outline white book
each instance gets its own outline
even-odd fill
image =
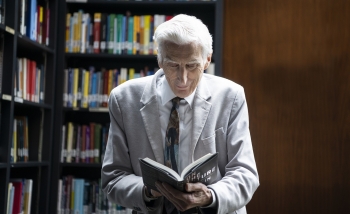
[[[57,214],[61,214],[61,203],[62,199],[61,201],[62,193],[62,179],[59,179],[58,184],[58,194],[57,209]]]
[[[12,183],[11,182],[8,184],[8,188],[7,201],[7,208],[6,213],[9,214],[10,214],[10,211],[9,213],[10,209],[10,204],[11,194],[11,190],[13,187]],[[12,207],[12,204],[11,205]],[[11,213],[12,214],[12,211]]]

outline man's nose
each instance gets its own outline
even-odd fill
[[[179,73],[179,78],[181,82],[182,83],[186,84],[187,82],[187,78],[188,72],[185,67],[181,67]]]

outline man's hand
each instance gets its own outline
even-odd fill
[[[187,183],[184,189],[188,192],[184,193],[172,187],[166,183],[157,182],[156,185],[157,189],[158,189],[160,194],[167,198],[179,211],[184,211],[194,207],[201,207],[210,205],[212,202],[212,197],[211,192],[204,184],[200,183]]]
[[[153,190],[152,188],[151,191],[151,195],[149,195],[147,188],[147,186],[145,186],[145,192],[147,197],[152,198],[157,198],[163,195],[157,191]]]

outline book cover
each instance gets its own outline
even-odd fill
[[[107,31],[108,27],[107,22],[107,14],[105,13],[101,13],[100,28],[99,33],[100,31],[100,51],[101,53],[105,53],[108,52],[107,42]]]
[[[60,162],[62,163],[66,162],[66,158],[67,154],[65,153],[67,153],[65,145],[67,141],[66,138],[67,134],[66,136],[66,125],[62,125],[62,132],[61,147]]]
[[[100,154],[101,148],[100,150],[101,146],[101,124],[95,124],[95,127],[94,132],[95,130],[94,137],[94,162],[96,163],[100,163]]]
[[[50,28],[49,30],[50,26],[50,14],[49,3],[47,2],[46,4],[44,17],[43,30],[43,35],[41,36],[43,36],[42,40],[43,38],[43,43],[47,46],[49,46],[49,36]]]
[[[151,159],[147,158],[139,159],[141,168],[143,181],[147,188],[152,189],[157,191],[155,184],[156,181],[165,182],[177,189],[185,193],[185,183],[193,183],[200,182],[206,185],[212,184],[217,181],[218,159],[218,153],[213,154],[209,153],[202,157],[190,164],[184,169],[180,175],[173,170]]]
[[[11,182],[8,184],[8,187],[7,198],[6,213],[10,213],[9,210],[10,210],[10,206],[12,206],[12,204],[10,204],[11,192],[13,186]]]
[[[101,20],[101,13],[95,13],[94,16],[94,28],[93,39],[94,37],[93,49],[94,53],[100,53],[100,40],[101,40],[100,36]]]
[[[12,182],[12,183],[14,187],[14,193],[13,206],[12,213],[21,213],[22,209],[22,202],[23,186],[23,182],[21,180],[17,179],[13,181]]]
[[[62,179],[59,179],[58,184],[58,189],[57,196],[58,194],[57,201],[57,214],[61,214],[61,208],[62,204],[61,206],[62,202],[61,204],[62,200]]]
[[[114,50],[114,40],[115,38],[114,33],[115,29],[114,28],[115,24],[116,14],[110,14],[108,17],[108,30],[109,28],[108,32],[109,36],[108,39],[109,37],[108,44],[108,53],[113,54]]]
[[[83,97],[82,107],[84,108],[88,108],[89,102],[88,97],[89,99],[89,90],[90,84],[89,86],[90,80],[89,82],[90,77],[90,73],[89,71],[85,71],[84,80]]]
[[[30,214],[31,210],[32,193],[33,180],[31,179],[25,179],[25,184],[24,201],[24,214]]]
[[[65,46],[65,52],[68,52],[66,53],[70,52],[71,39],[70,39],[71,19],[71,15],[72,14],[68,13],[66,15],[66,38],[65,43],[66,41]]]

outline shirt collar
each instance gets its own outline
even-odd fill
[[[165,77],[165,75],[164,74],[160,81],[161,82],[160,89],[159,87],[160,91],[161,101],[163,106],[172,99],[177,96],[173,93],[173,92],[168,82]],[[189,105],[192,110],[194,96],[197,89],[197,87],[189,96],[184,98]]]

